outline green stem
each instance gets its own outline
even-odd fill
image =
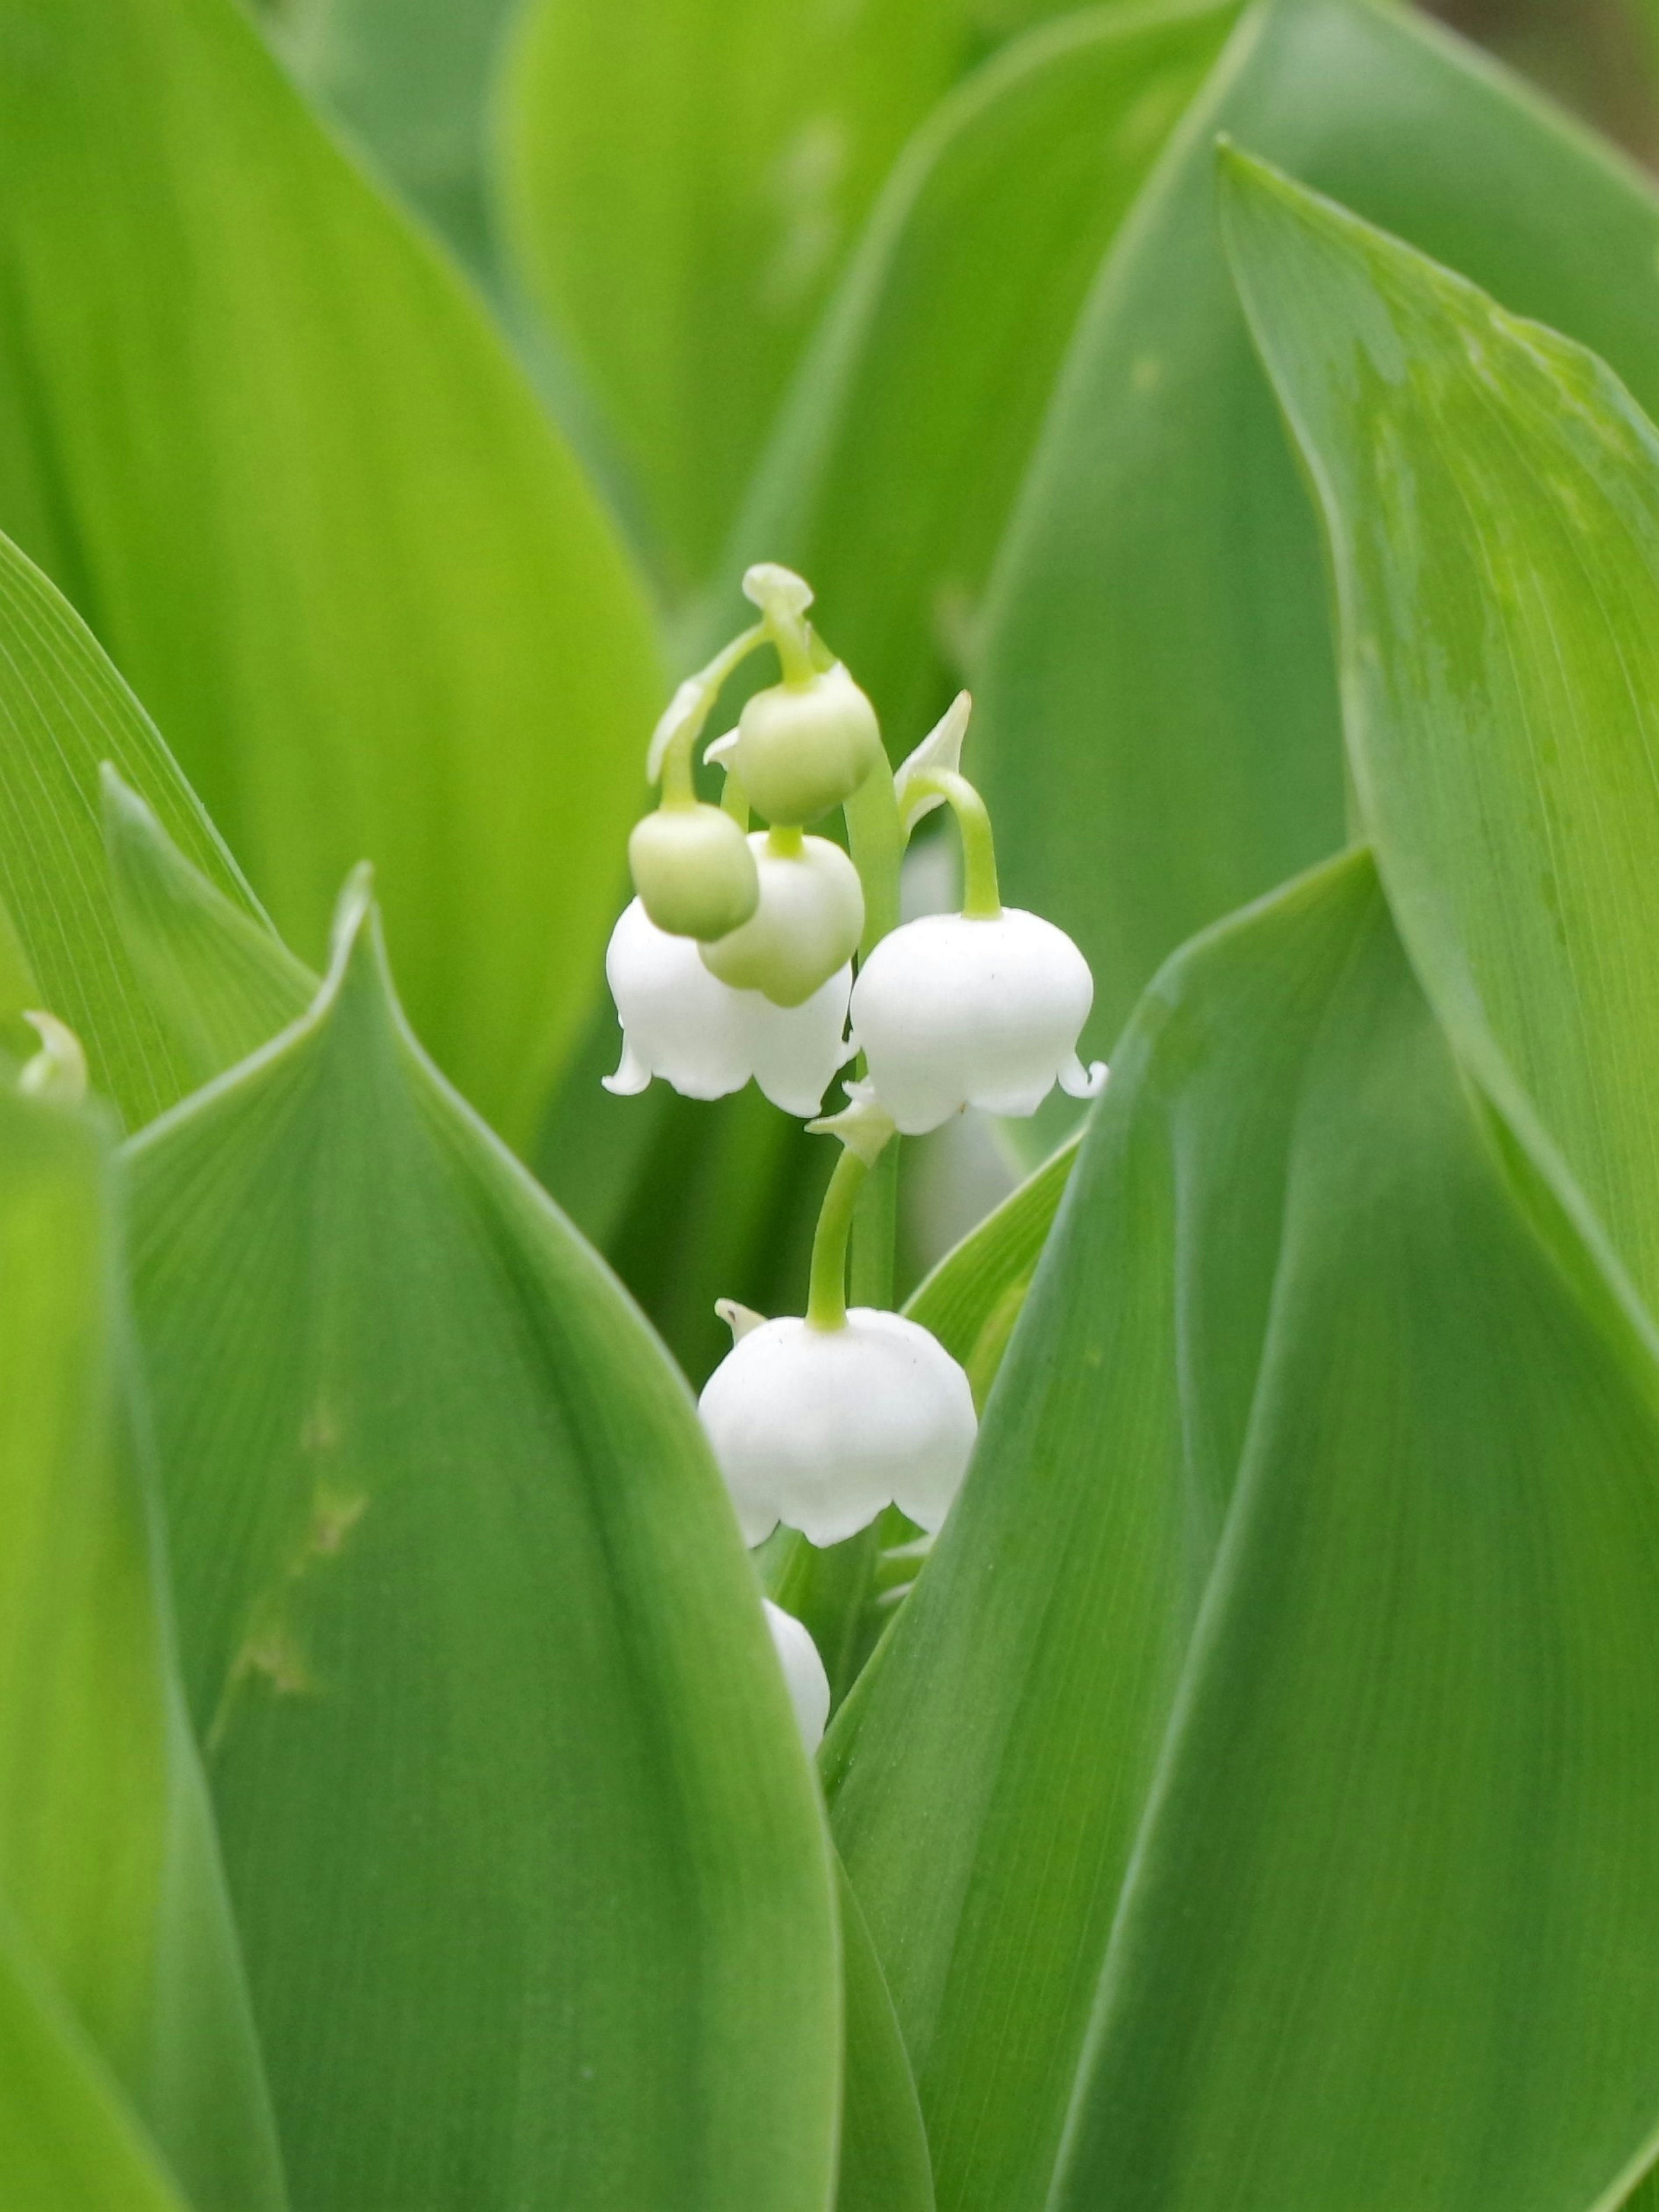
[[[860,946],[860,963],[867,958],[877,943],[900,922],[900,872],[906,842],[890,768],[884,756],[844,807],[850,853],[860,874],[865,901],[865,927]],[[854,1304],[882,1310],[893,1304],[899,1170],[899,1142],[891,1139],[865,1185],[852,1233],[851,1272]]]
[[[690,805],[696,801],[694,751],[720,690],[741,661],[766,641],[770,635],[767,623],[761,621],[743,632],[711,659],[695,678],[703,695],[699,707],[676,732],[661,758],[660,776],[664,805]]]
[[[828,1184],[814,1236],[805,1320],[809,1327],[829,1332],[844,1328],[847,1316],[846,1279],[848,1241],[857,1203],[870,1168],[856,1150],[845,1148]]]
[[[952,770],[938,769],[916,777],[909,789],[912,798],[935,795],[947,801],[956,817],[963,856],[964,895],[962,911],[968,918],[995,920],[1001,913],[993,835],[988,813],[981,795],[965,778]]]

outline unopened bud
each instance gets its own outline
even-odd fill
[[[760,897],[759,876],[744,833],[732,817],[714,805],[696,804],[661,806],[636,823],[629,841],[629,866],[639,898],[654,925],[670,933],[708,941],[726,935],[753,915]]]
[[[757,833],[749,837],[759,877],[759,900],[751,918],[724,938],[702,945],[702,960],[711,973],[735,989],[757,991],[780,1006],[799,1006],[852,958],[864,929],[864,902],[858,872],[845,852],[825,838]]]
[[[746,796],[763,817],[776,825],[798,825],[814,820],[853,797],[882,756],[878,723],[871,702],[842,665],[838,664],[804,682],[785,682],[751,696],[742,712],[733,764]]]

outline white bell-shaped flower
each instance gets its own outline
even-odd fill
[[[710,973],[701,959],[696,941],[658,930],[636,897],[619,917],[606,954],[606,973],[624,1036],[621,1065],[604,1083],[614,1093],[637,1093],[659,1075],[684,1095],[706,1101],[738,1091],[752,1077],[766,1097],[787,1113],[805,1118],[817,1113],[829,1084],[849,1054],[843,1036],[851,981],[851,967],[845,967],[799,1006],[781,1008],[757,991],[733,989]]]
[[[939,1528],[965,1473],[977,1429],[966,1373],[927,1330],[892,1312],[854,1308],[840,1328],[819,1328],[798,1316],[773,1320],[746,1329],[702,1390],[701,1413],[749,1544],[758,1544],[781,1520],[821,1547],[841,1541],[867,1524],[890,1502],[930,1533]]]
[[[827,1725],[832,1697],[828,1676],[812,1636],[802,1622],[769,1600],[763,1599],[765,1617],[782,1671],[802,1739],[809,1756],[816,1751]]]
[[[1097,1096],[1106,1078],[1103,1064],[1084,1069],[1076,1046],[1092,1001],[1092,976],[1080,951],[1065,933],[1030,912],[1004,908],[993,916],[931,915],[904,925],[881,939],[859,974],[851,1000],[854,1040],[866,1058],[870,1084],[901,1133],[915,1135],[936,1128],[968,1104],[1003,1116],[1032,1115],[1055,1084],[1079,1099]]]

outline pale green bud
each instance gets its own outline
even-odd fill
[[[658,928],[674,935],[708,940],[725,937],[755,914],[761,893],[757,866],[744,831],[731,816],[710,804],[665,805],[637,823],[629,840],[629,859],[634,883],[647,914]]]
[[[864,928],[864,902],[858,872],[844,851],[829,841],[793,831],[753,834],[749,839],[759,874],[759,902],[751,918],[728,935],[700,948],[703,965],[733,989],[759,991],[779,1006],[800,1006],[854,956]]]
[[[763,817],[776,825],[798,825],[813,820],[846,801],[857,791],[882,756],[879,730],[873,707],[842,663],[803,682],[785,682],[753,695],[743,709],[732,765],[747,799]]]

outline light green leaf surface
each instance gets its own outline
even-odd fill
[[[1344,701],[1359,803],[1407,941],[1437,1006],[1492,1087],[1530,1100],[1650,1305],[1659,1297],[1659,944],[1652,924],[1659,829],[1659,436],[1617,380],[1583,349],[1507,314],[1472,287],[1261,167],[1234,161],[1228,209],[1242,283],[1261,341],[1314,478],[1329,535],[1342,624]]]
[[[308,93],[339,118],[381,172],[469,261],[481,266],[488,260],[489,240],[483,169],[486,106],[499,47],[514,12],[512,0],[289,0],[273,20],[271,34]]]
[[[837,1899],[842,1932],[846,2028],[846,2064],[839,2176],[835,2212],[934,2212],[935,2201],[926,2137],[909,2064],[886,1985],[854,1893],[838,1863]]]
[[[304,1012],[318,988],[318,979],[289,953],[273,931],[218,891],[167,837],[153,810],[106,763],[101,778],[104,837],[110,887],[121,938],[147,1004],[167,1036],[194,1088],[252,1053]]]
[[[734,1522],[681,1382],[600,1266],[421,1058],[393,1006],[362,887],[348,897],[330,979],[305,1018],[134,1142],[140,1331],[153,1369],[188,1686],[211,1782],[296,2201],[313,2212],[504,2212],[532,2201],[572,2211],[820,2212],[832,2195],[840,2033],[829,1861],[811,1789]]]
[[[166,731],[186,772],[298,954],[320,959],[335,889],[358,859],[374,860],[415,1024],[448,1073],[513,1141],[527,1143],[553,1073],[594,994],[660,679],[641,595],[590,492],[465,287],[336,149],[233,0],[0,0],[0,520],[64,587]]]
[[[969,1481],[905,1611],[843,1710],[824,1752],[834,1819],[914,2059],[944,2209],[1139,2212],[1392,2212],[1500,2204],[1530,2212],[1610,2203],[1659,2128],[1659,1901],[1650,1873],[1659,1836],[1659,1367],[1649,1325],[1617,1292],[1455,1061],[1411,977],[1364,854],[1334,863],[1172,962],[1127,1033],[992,1402]]]
[[[988,62],[927,119],[895,169],[801,368],[746,500],[719,579],[720,617],[737,621],[736,579],[750,560],[781,559],[812,579],[836,641],[886,720],[896,757],[908,750],[940,705],[945,672],[964,665],[981,591],[1079,309],[1097,264],[1238,12],[1233,5],[1182,0],[1176,6],[1092,9],[1031,35]]]
[[[0,2075],[6,2091],[0,2101],[0,2171],[4,2172],[9,2212],[186,2212],[186,2208],[89,2045],[14,1928],[0,1925]]]
[[[143,1428],[130,1396],[126,1318],[119,1287],[118,1198],[102,1117],[23,1099],[0,1085],[0,2042],[24,2072],[6,2075],[0,2134],[6,2200],[40,2212],[107,2202],[125,2185],[135,2207],[167,2202],[164,2157],[199,2212],[279,2212],[284,2195],[215,1839],[174,1670],[161,1556],[140,1474]]]
[[[623,9],[606,0],[540,0],[529,9],[506,88],[502,212],[526,278],[601,407],[641,494],[664,575],[676,592],[702,580],[719,549],[801,342],[894,156],[953,76],[966,41],[961,0],[915,0],[879,9],[799,10],[781,0],[641,0]]]
[[[191,1069],[150,1006],[122,939],[104,866],[100,818],[100,763],[111,762],[139,789],[201,874],[203,895],[218,901],[240,929],[258,937],[267,928],[258,906],[149,720],[70,606],[15,548],[0,538],[0,1016],[14,1048],[32,1049],[15,1020],[22,1009],[43,1006],[70,1024],[82,1038],[94,1085],[114,1101],[130,1123],[141,1123],[176,1100],[191,1082]]]
[[[1308,501],[1225,268],[1216,226],[1212,140],[1224,131],[1486,284],[1512,309],[1539,316],[1601,349],[1649,404],[1659,404],[1659,203],[1636,173],[1422,16],[1347,0],[1270,0],[1243,23],[1103,267],[1070,354],[994,581],[976,679],[975,758],[994,811],[1006,896],[1050,915],[1078,939],[1094,966],[1097,1004],[1085,1049],[1104,1056],[1140,988],[1178,942],[1344,842],[1344,793],[1327,580]]]

